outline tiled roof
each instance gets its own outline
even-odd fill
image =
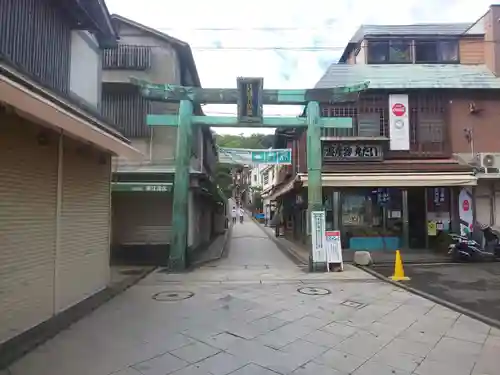
[[[500,80],[483,65],[467,65],[453,64],[445,65],[435,64],[431,65],[417,64],[386,64],[382,65],[360,64],[332,64],[316,85],[316,88],[329,88],[337,86],[351,85],[366,81],[370,82],[369,89],[424,89],[428,88],[453,89],[500,89]]]

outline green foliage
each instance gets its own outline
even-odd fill
[[[216,144],[220,147],[254,149],[266,149],[272,147],[274,135],[257,134],[253,134],[249,136],[244,136],[243,134],[237,135],[225,135],[215,134]],[[231,170],[237,166],[218,163],[216,168],[215,177],[217,183],[227,197],[231,197],[233,188],[232,181]]]
[[[217,184],[221,189],[226,197],[231,197],[233,188],[232,181],[231,170],[232,166],[230,165],[218,163],[216,167],[215,178]]]
[[[253,134],[247,137],[242,134],[238,135],[225,135],[215,134],[216,144],[220,147],[234,148],[257,149],[267,149],[271,147],[273,143],[274,135],[257,134]]]

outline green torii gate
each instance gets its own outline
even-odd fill
[[[311,211],[322,211],[322,194],[321,171],[322,164],[321,145],[321,128],[352,128],[352,118],[322,118],[319,103],[330,103],[352,101],[350,94],[356,94],[367,89],[370,83],[366,82],[357,85],[327,89],[277,90],[263,89],[263,78],[238,77],[236,89],[206,89],[165,84],[154,84],[131,77],[131,82],[141,87],[141,94],[151,101],[180,102],[178,115],[147,115],[148,126],[177,126],[176,169],[174,181],[172,240],[169,261],[170,270],[183,271],[186,267],[186,251],[187,247],[189,171],[192,140],[192,124],[212,127],[252,127],[256,128],[297,127],[307,127],[308,208],[308,221]],[[204,104],[238,104],[238,117],[204,116],[193,116],[193,103]],[[278,105],[306,105],[306,117],[263,117],[263,105]]]

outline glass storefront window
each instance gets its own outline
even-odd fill
[[[325,189],[323,192],[323,207],[325,211],[325,220],[326,230],[334,230],[333,209],[333,191],[330,189]]]
[[[358,189],[347,189],[341,192],[341,217],[340,219],[343,236],[344,247],[359,250],[373,250],[390,249],[400,246],[402,231],[402,197],[401,190],[397,188],[360,188]]]

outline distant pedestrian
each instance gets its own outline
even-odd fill
[[[243,223],[244,214],[244,210],[241,206],[239,209],[239,213],[240,223]]]
[[[237,221],[237,212],[236,207],[233,206],[231,214],[232,218],[232,221],[234,225]]]

